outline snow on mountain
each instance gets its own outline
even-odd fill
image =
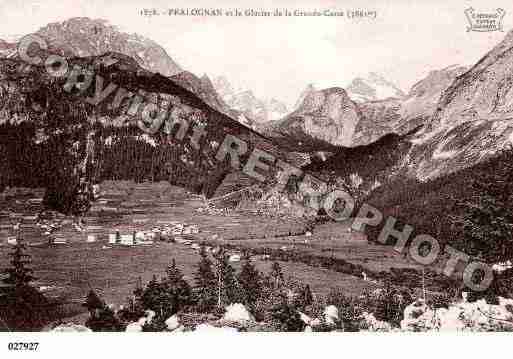
[[[371,144],[388,134],[404,135],[422,126],[426,128],[430,126],[439,101],[443,93],[459,75],[465,72],[466,68],[459,66],[451,66],[444,69],[432,71],[426,77],[414,85],[407,95],[400,97],[390,97],[386,99],[358,102],[349,96],[348,92],[341,89],[333,93],[329,89],[317,91],[313,85],[309,85],[302,93],[300,97],[300,103],[295,111],[282,120],[270,124],[263,133],[285,145],[295,144],[296,150],[312,153],[316,150],[335,151],[331,146],[357,147]],[[338,97],[337,101],[321,101],[330,92],[331,98]],[[376,75],[369,77],[376,83],[383,79]],[[415,137],[407,136],[410,141],[418,141],[418,133]],[[340,104],[334,107],[335,102]]]
[[[417,82],[403,98],[389,98],[384,100],[364,102],[358,104],[362,114],[354,139],[354,144],[359,145],[364,145],[375,141],[382,136],[388,133],[404,134],[421,125],[426,127],[430,126],[432,117],[437,107],[438,102],[443,93],[457,77],[466,71],[465,67],[454,65],[443,69],[431,71],[425,78]]]
[[[265,101],[265,105],[267,112],[267,121],[277,121],[284,117],[289,112],[286,105],[283,103],[273,98],[270,98],[272,99]]]
[[[379,100],[390,98],[401,98],[405,96],[404,92],[391,82],[387,80],[382,76],[374,72],[370,72],[366,77],[358,77],[352,80],[352,82],[347,86],[346,91],[351,99],[356,102],[363,102]]]
[[[240,112],[242,117],[246,123],[251,123],[252,128],[257,129],[262,125],[271,121],[276,121],[284,117],[288,112],[286,105],[275,99],[264,100],[259,98],[250,90],[242,90],[234,89],[226,77],[222,76],[218,76],[212,81],[213,85],[217,92],[228,106],[233,109]]]
[[[235,91],[234,89],[228,80],[225,76],[216,76],[212,81],[214,87],[219,95],[223,98],[228,98],[234,95]]]
[[[513,77],[513,30],[506,35],[505,39],[489,52],[470,69],[459,66],[453,66],[430,72],[426,78],[415,84],[405,98],[396,100],[390,99],[382,101],[364,103],[359,105],[362,115],[356,131],[360,145],[369,142],[386,132],[404,134],[421,125],[421,129],[403,140],[411,146],[398,157],[394,165],[403,169],[408,176],[423,181],[439,177],[479,164],[513,143]]]

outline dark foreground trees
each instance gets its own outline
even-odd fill
[[[30,256],[26,253],[27,248],[22,238],[18,234],[17,241],[9,255],[10,259],[9,263],[9,267],[3,269],[3,274],[0,285],[0,330],[21,331],[31,331],[40,329],[49,321],[49,304],[46,298],[35,288],[31,284],[35,279],[33,275],[33,271],[30,267]]]
[[[466,249],[466,253],[477,257],[488,262],[501,262],[513,259],[513,185],[513,148],[504,151],[501,157],[500,165],[495,166],[480,176],[472,179],[473,196],[458,203],[465,211],[456,223],[461,225],[463,230],[462,243],[457,244]]]
[[[104,301],[100,299],[100,298],[95,291],[91,289],[87,296],[83,306],[87,308],[90,314],[90,316],[86,322],[85,325],[89,328],[94,331],[118,331],[122,330],[123,326],[119,320],[116,316],[113,310],[106,305]]]

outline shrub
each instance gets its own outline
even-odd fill
[[[373,313],[377,320],[387,322],[394,326],[398,327],[404,315],[404,310],[408,304],[413,302],[414,299],[409,290],[390,285],[390,283],[387,283],[383,289],[377,289],[370,293],[367,291],[361,296],[362,304],[362,309],[370,313]]]
[[[325,299],[325,305],[333,305],[337,307],[339,313],[339,317],[341,322],[341,329],[352,332],[355,331],[359,331],[361,326],[362,316],[362,305],[357,299],[352,297],[348,297],[343,294],[341,290],[332,289]]]

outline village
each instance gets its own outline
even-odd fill
[[[200,249],[200,242],[206,238],[199,236],[200,230],[198,224],[188,224],[178,221],[159,220],[154,222],[144,215],[137,215],[131,218],[131,223],[124,223],[112,229],[98,223],[96,215],[101,216],[117,213],[120,208],[109,206],[109,199],[100,197],[91,209],[88,216],[84,218],[75,218],[51,211],[42,211],[34,214],[41,206],[43,199],[42,197],[27,198],[23,201],[16,199],[13,204],[19,206],[20,210],[1,210],[0,215],[0,245],[16,245],[19,235],[27,240],[29,246],[53,246],[72,245],[76,243],[102,243],[102,249],[108,249],[117,246],[130,246],[152,245],[158,242],[174,243],[187,246],[196,251]],[[42,195],[40,191],[16,189],[12,195],[24,197],[23,191]],[[231,257],[232,262],[240,260],[240,254],[234,253]],[[215,248],[206,245],[206,250],[215,252]],[[218,239],[220,236],[213,234],[210,239]],[[9,190],[2,195],[9,196]]]
[[[352,232],[346,224],[333,222],[312,226],[309,222],[287,217],[269,217],[242,210],[221,210],[212,206],[205,198],[164,182],[103,181],[98,187],[96,197],[89,210],[81,217],[69,216],[43,208],[44,190],[8,187],[2,194],[2,206],[0,210],[0,257],[5,260],[21,240],[25,244],[37,277],[32,284],[37,291],[53,302],[60,303],[59,314],[65,323],[85,323],[88,315],[83,306],[85,294],[91,291],[101,297],[102,309],[106,305],[117,313],[124,313],[128,297],[140,282],[147,283],[147,290],[157,274],[169,267],[171,262],[182,270],[184,280],[193,283],[199,259],[205,256],[216,262],[221,255],[235,271],[240,271],[250,263],[262,274],[269,273],[278,265],[287,274],[284,292],[288,300],[297,301],[306,285],[314,301],[320,304],[334,293],[344,293],[341,298],[359,298],[374,304],[380,303],[379,296],[387,295],[391,288],[423,288],[426,284],[428,294],[412,290],[414,296],[436,298],[444,294],[446,284],[431,276],[419,278],[419,265],[406,257],[399,256],[389,247],[370,244],[362,234]],[[222,325],[228,331],[225,322],[234,317],[242,319],[244,327],[256,321],[240,303],[233,302],[219,322],[205,322],[203,317],[172,316],[166,319],[167,330],[210,330]],[[315,311],[300,312],[301,325],[294,328],[306,328],[322,331],[326,322],[331,331],[338,326],[334,306],[325,305],[321,319],[314,317]],[[126,331],[145,331],[153,326],[150,311],[149,318],[140,318],[126,327]],[[390,330],[390,326],[369,313],[363,312],[364,324],[379,330]],[[405,312],[405,328],[417,325],[418,320]],[[83,328],[70,324],[54,328],[66,331]],[[415,301],[408,310],[414,311],[419,304],[423,310],[429,311]],[[263,330],[267,324],[260,323],[250,330]],[[403,300],[400,311],[411,299]]]

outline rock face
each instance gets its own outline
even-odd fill
[[[384,135],[391,133],[400,133],[398,127],[402,119],[401,112],[402,101],[397,99],[389,99],[387,100],[375,101],[358,104],[358,106],[361,112],[361,116],[356,126],[352,141],[352,146],[365,145],[374,142]]]
[[[407,96],[396,86],[375,73],[365,78],[356,78],[345,91],[339,88],[336,95],[341,102],[342,111],[337,111],[333,101],[323,100],[333,89],[317,91],[313,85],[309,85],[302,93],[295,111],[284,119],[269,125],[263,133],[284,143],[293,144],[297,151],[312,152],[319,150],[337,152],[331,146],[353,147],[371,144],[387,134],[403,135],[422,125],[429,126],[443,91],[449,87],[454,80],[466,70],[463,66],[452,66],[447,68],[430,72],[427,77],[414,85]]]
[[[180,326],[180,323],[177,315],[176,314],[172,316],[165,321],[166,327],[168,330],[172,331],[176,329]]]
[[[513,55],[513,30],[505,38],[502,42],[493,49],[466,73],[457,78],[445,92],[440,102],[434,117],[435,124],[443,127],[457,125],[463,122],[482,120],[490,121],[508,118],[513,114],[513,65],[512,61]]]
[[[360,112],[357,105],[349,98],[345,90],[341,88],[336,87],[313,92],[311,92],[305,97],[301,105],[284,119],[273,124],[273,129],[274,137],[295,140],[297,148],[301,148],[304,144],[308,145],[311,144],[313,148],[317,147],[317,150],[329,149],[330,145],[337,146],[350,146],[358,122],[360,117]],[[323,143],[329,145],[323,147]]]
[[[240,114],[239,112],[233,110],[227,105],[216,91],[211,81],[207,75],[204,75],[200,78],[188,71],[183,71],[171,77],[173,81],[192,92],[202,99],[206,103],[213,108],[235,119],[237,119]]]
[[[443,69],[431,71],[425,78],[413,85],[405,99],[401,104],[400,114],[401,120],[398,124],[398,128],[406,128],[410,129],[421,124],[425,124],[432,117],[436,110],[441,97],[445,90],[453,83],[456,78],[466,72],[467,68],[462,66],[454,65]]]
[[[339,314],[338,309],[335,305],[330,305],[326,307],[325,308],[323,313],[325,322],[329,325],[335,325],[338,320],[339,322]]]
[[[443,69],[432,71],[423,79],[415,84],[408,93],[401,98],[392,98],[384,100],[367,102],[358,104],[362,114],[353,141],[354,145],[364,145],[375,141],[385,134],[390,133],[404,134],[421,125],[429,126],[433,115],[437,107],[439,100],[443,93],[457,77],[466,71],[466,67],[456,66],[451,66]]]
[[[248,311],[244,305],[239,303],[234,303],[226,307],[226,312],[224,316],[223,315],[223,320],[232,322],[243,323],[250,321],[256,321],[252,314]]]
[[[423,181],[447,175],[482,162],[510,144],[513,138],[513,127],[510,120],[513,113],[513,33],[511,31],[503,41],[482,58],[478,63],[469,69],[459,66],[452,66],[439,70],[430,72],[426,78],[416,83],[403,99],[391,99],[355,104],[358,117],[351,143],[355,147],[374,144],[376,140],[387,134],[394,133],[404,136],[400,151],[394,153],[389,168],[381,172],[385,177],[398,173]],[[334,160],[325,165],[333,168],[333,161],[341,158],[341,153],[346,153],[346,149],[334,150]],[[356,153],[353,157],[354,164],[365,162],[366,153]],[[348,121],[355,121],[354,116]]]
[[[411,168],[412,174],[421,179],[427,179],[468,167],[484,160],[511,143],[513,128],[510,120],[513,113],[513,32],[510,32],[503,41],[482,58],[479,62],[466,72],[459,75],[443,93],[430,122],[425,128],[413,141],[414,145],[410,154]]]
[[[256,97],[251,90],[247,90],[241,91],[235,90],[226,77],[220,76],[213,79],[213,86],[225,103],[232,109],[240,113],[237,118],[240,122],[248,125],[252,128],[258,130],[263,125],[271,121],[275,121],[284,117],[288,112],[286,105],[275,99],[265,100]]]
[[[404,309],[404,318],[401,322],[401,329],[405,331],[509,331],[513,330],[513,314],[511,311],[513,300],[499,297],[499,305],[488,304],[482,299],[472,303],[462,302],[450,304],[448,308],[442,308],[434,309],[429,307],[420,300],[411,304]]]
[[[233,108],[242,112],[245,116],[256,120],[260,122],[266,122],[266,110],[264,102],[259,99],[255,96],[251,90],[240,92],[232,95],[232,96],[227,98],[227,103]]]
[[[213,86],[214,86],[216,90],[222,98],[227,98],[234,95],[235,91],[234,88],[225,76],[218,76],[213,79]]]
[[[293,110],[297,110],[303,103],[306,97],[307,97],[311,94],[316,92],[319,90],[312,84],[308,84],[306,88],[302,91],[299,97],[294,106]]]
[[[172,76],[182,71],[164,49],[155,42],[139,35],[120,32],[115,27],[108,25],[105,20],[92,19],[85,17],[81,18],[73,18],[60,23],[52,23],[38,30],[35,34],[40,36],[47,41],[52,52],[67,56],[77,56],[81,57],[102,55],[108,52],[118,52],[131,57],[142,67],[152,72],[159,73],[165,76]]]
[[[346,90],[350,98],[357,103],[363,102],[381,100],[389,98],[401,98],[405,96],[404,92],[391,82],[387,80],[382,76],[374,72],[370,72],[367,77],[357,77],[347,86]]]

